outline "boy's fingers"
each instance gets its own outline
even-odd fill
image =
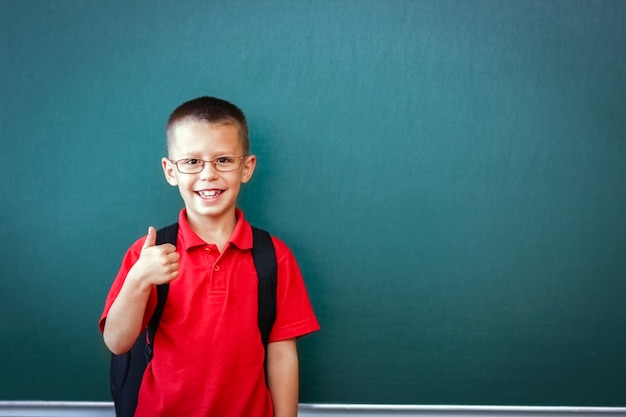
[[[153,246],[155,246],[156,242],[156,229],[152,226],[151,225],[148,229],[148,233],[143,245],[143,249]]]

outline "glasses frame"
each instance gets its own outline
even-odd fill
[[[250,156],[248,155],[241,156],[237,155],[221,155],[209,160],[205,160],[198,158],[183,158],[175,161],[171,159],[167,158],[176,168],[181,174],[197,174],[203,171],[207,163],[209,163],[213,166],[216,171],[221,172],[230,172],[238,170],[242,165],[242,161]],[[192,172],[186,172],[182,171],[178,164],[185,161],[189,161],[190,160],[196,160],[201,163],[201,167],[198,171]],[[230,169],[223,169],[217,166],[217,160],[225,157],[237,159],[240,161],[236,168]]]

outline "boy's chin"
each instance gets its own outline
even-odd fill
[[[214,204],[216,205],[209,206],[201,204],[194,204],[192,205],[186,204],[186,210],[188,214],[198,219],[215,220],[219,220],[231,215],[234,215],[236,208],[235,204],[230,205]]]

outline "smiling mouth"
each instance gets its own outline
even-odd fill
[[[203,199],[207,200],[216,198],[223,193],[223,190],[202,190],[200,191],[196,191],[196,194],[200,196]]]

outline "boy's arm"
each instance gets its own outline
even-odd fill
[[[298,359],[296,343],[296,338],[269,343],[267,347],[267,372],[269,389],[272,397],[275,417],[297,417],[298,407],[299,379],[298,368]]]
[[[153,285],[169,282],[177,277],[179,256],[172,244],[156,245],[156,229],[150,227],[139,258],[130,270],[119,293],[109,309],[104,326],[103,333],[104,342],[113,354],[121,354],[130,350],[141,330],[145,310]]]
[[[132,278],[132,272],[129,272],[128,276],[117,297],[111,306],[106,318],[104,326],[103,335],[104,342],[111,352],[118,355],[127,352],[132,346],[140,332],[142,326],[144,313],[151,290],[151,286],[144,286],[139,282]]]

